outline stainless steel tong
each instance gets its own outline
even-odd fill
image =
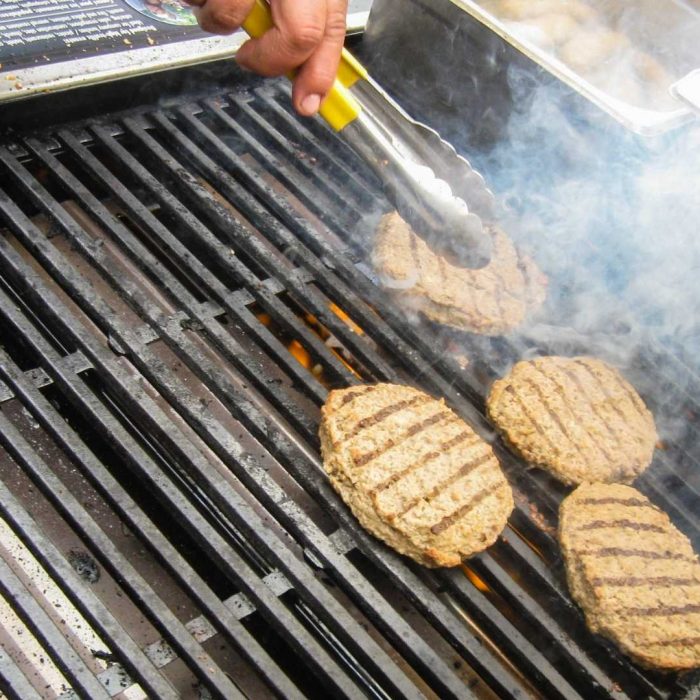
[[[326,121],[376,173],[390,202],[433,251],[464,267],[480,267],[490,259],[491,238],[484,229],[483,222],[493,218],[494,197],[478,172],[432,129],[411,119],[370,77],[367,71],[347,50],[343,50],[340,67],[333,87],[321,106],[320,114]],[[267,0],[257,0],[243,27],[251,36],[258,37],[273,25]]]

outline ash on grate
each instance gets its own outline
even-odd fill
[[[100,578],[100,568],[92,556],[83,550],[74,549],[69,551],[68,556],[69,563],[82,579],[89,583],[97,583]]]

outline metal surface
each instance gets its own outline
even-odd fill
[[[609,114],[633,132],[650,136],[666,132],[690,121],[694,118],[694,113],[681,104],[675,109],[648,109],[635,106],[614,95],[598,88],[581,74],[554,57],[551,52],[524,38],[520,37],[507,27],[506,23],[483,8],[479,2],[472,0],[448,0],[458,7],[469,14],[504,40],[568,85]],[[686,7],[685,20],[693,17],[693,11]],[[678,3],[667,3],[677,8]]]
[[[321,467],[316,434],[320,407],[329,389],[363,381],[405,381],[442,397],[489,440],[492,433],[482,414],[485,390],[503,366],[479,360],[496,357],[505,366],[524,351],[505,340],[462,339],[473,364],[465,371],[454,361],[434,326],[412,324],[376,285],[366,266],[368,215],[387,208],[374,177],[326,127],[291,115],[286,87],[273,81],[263,87],[194,100],[168,108],[137,111],[10,140],[0,146],[0,309],[2,402],[0,406],[0,508],[3,518],[104,643],[106,652],[79,661],[51,636],[58,617],[30,619],[30,601],[3,567],[2,586],[24,596],[15,608],[52,662],[66,675],[76,695],[96,679],[112,697],[136,681],[150,697],[201,696],[414,697],[691,698],[700,692],[697,675],[661,676],[639,669],[585,628],[581,612],[570,602],[555,533],[556,513],[564,488],[495,447],[513,486],[518,506],[498,543],[460,569],[430,572],[395,554],[365,532],[333,491]],[[661,451],[639,485],[698,544],[700,502],[695,441],[680,440]],[[659,361],[651,355],[629,370],[660,422],[692,408],[700,385],[688,370],[684,390],[663,375],[672,361],[664,351]],[[1,686],[11,696],[37,683],[20,657],[0,658]],[[69,552],[77,548],[89,554],[103,573],[97,583],[78,577]],[[654,402],[660,384],[667,403]],[[0,550],[10,568],[19,564]]]
[[[0,65],[0,105],[6,102],[142,75],[232,58],[247,38],[245,33],[239,31],[230,36],[209,36],[172,43],[86,57],[76,56],[68,61],[16,69]],[[347,33],[357,33],[364,28],[369,14],[370,0],[353,0],[348,8]]]
[[[700,69],[690,73],[679,81],[672,85],[671,90],[672,94],[678,99],[684,102],[691,110],[700,115]]]
[[[570,88],[587,102],[611,116],[631,132],[650,137],[668,132],[694,120],[695,112],[683,103],[657,109],[640,107],[625,101],[624,97],[606,92],[523,34],[515,33],[506,22],[487,10],[478,0],[440,0],[434,3],[423,0],[409,0],[410,10],[399,0],[376,0],[367,24],[371,55],[379,55],[382,43],[391,43],[393,48],[382,55],[386,65],[385,72],[371,66],[381,83],[386,86],[386,73],[403,74],[406,60],[414,61],[427,85],[438,81],[449,94],[444,108],[454,107],[451,95],[461,92],[468,95],[477,90],[488,99],[489,85],[494,73],[518,61],[531,61],[536,75],[541,70]],[[662,54],[672,52],[675,40],[672,35],[665,50],[662,39],[649,30],[646,37]],[[451,56],[462,57],[463,52],[467,54],[456,72],[448,70]],[[464,129],[476,128],[468,122],[470,109],[458,111],[465,121]],[[435,54],[435,59],[415,59],[415,51]],[[484,103],[493,111],[504,108],[498,100]],[[426,88],[420,81],[410,84],[410,90],[417,92]],[[697,18],[697,12],[687,7],[684,14],[689,18]],[[683,18],[679,3],[669,2],[670,6]],[[403,99],[404,95],[392,85],[392,92]],[[658,7],[658,3],[649,2],[647,9]],[[463,83],[458,87],[454,80]],[[397,37],[397,26],[401,28]]]

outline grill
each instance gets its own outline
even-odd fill
[[[485,437],[493,434],[482,415],[489,382],[523,352],[575,351],[579,340],[554,331],[551,348],[510,340],[450,336],[409,320],[376,285],[363,253],[370,215],[387,207],[370,175],[322,124],[292,117],[286,85],[239,77],[233,92],[100,117],[5,139],[0,148],[0,447],[2,534],[0,585],[6,599],[0,675],[8,698],[133,697],[136,683],[149,697],[313,697],[696,698],[700,693],[698,674],[666,676],[641,670],[588,630],[568,594],[554,528],[563,488],[495,446],[516,493],[516,510],[497,544],[456,570],[429,571],[408,562],[365,533],[330,487],[321,467],[316,433],[320,408],[330,388],[387,380],[413,384],[445,399]],[[700,476],[696,435],[700,378],[672,353],[650,341],[628,371],[663,426],[684,418],[678,440],[665,444],[639,485],[699,547]],[[447,350],[455,344],[472,359],[466,371]]]

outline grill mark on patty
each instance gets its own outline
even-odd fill
[[[422,467],[448,450],[460,444],[474,435],[470,431],[465,430],[440,447],[442,449],[429,452],[422,456],[418,461],[413,463],[402,470],[392,475],[372,489],[369,495],[373,496],[385,490],[401,479],[405,476]],[[481,441],[477,435],[476,439],[469,443],[468,446],[475,445]]]
[[[621,436],[619,432],[612,426],[605,419],[600,413],[578,376],[566,366],[559,367],[563,372],[575,385],[580,393],[587,401],[589,407],[598,420],[604,427],[613,441],[619,444]],[[623,419],[627,422],[627,420],[623,415]]]
[[[495,279],[493,294],[494,301],[498,316],[498,321],[503,321],[506,315],[506,311],[503,302],[503,289],[508,285],[504,275],[499,274],[499,269],[495,266],[492,268]],[[517,300],[517,297],[513,297]]]
[[[424,496],[418,496],[413,499],[399,512],[393,516],[397,518],[401,517],[414,508],[423,500],[429,502],[433,500],[455,483],[457,481],[491,460],[493,454],[490,450],[487,453],[465,463],[453,474],[432,489],[429,493]]]
[[[419,281],[422,276],[422,264],[418,247],[418,242],[416,234],[409,229],[408,232],[409,241],[409,245],[414,266],[419,279]]]
[[[499,489],[504,485],[503,481],[499,481],[486,488],[481,490],[476,494],[466,503],[452,513],[446,516],[430,528],[431,533],[435,535],[439,535],[458,521],[479,503],[495,493]]]
[[[549,435],[542,428],[539,424],[533,417],[531,413],[527,408],[525,403],[517,393],[515,389],[512,385],[508,385],[504,390],[505,392],[509,393],[518,404],[523,414],[531,423],[537,432],[549,445],[555,454],[559,454],[559,448]]]
[[[354,391],[349,392],[344,395],[340,402],[340,407],[342,407],[360,396],[365,395],[376,389],[376,386],[367,386]]]
[[[694,603],[677,606],[671,606],[662,604],[657,607],[646,608],[642,607],[630,607],[622,608],[621,611],[642,617],[668,617],[676,615],[680,615],[700,613],[700,604]]]
[[[593,521],[578,527],[579,531],[586,531],[602,529],[612,527],[623,529],[631,529],[637,531],[649,531],[663,534],[667,532],[667,529],[655,524],[647,523],[642,523],[627,519],[619,519],[610,521],[602,520]]]
[[[549,417],[556,425],[562,434],[584,459],[586,459],[585,452],[581,444],[577,441],[566,427],[557,413],[550,405],[543,393],[541,389],[534,380],[528,378],[523,381],[527,384],[536,395]],[[562,396],[562,400],[569,410],[572,416],[576,419],[564,396]],[[604,457],[610,462],[609,455],[603,451]],[[536,369],[544,376],[549,377],[537,367]],[[595,441],[591,441],[596,445]]]
[[[612,587],[629,587],[652,586],[665,587],[688,586],[700,586],[700,582],[696,579],[666,576],[646,577],[622,576],[618,577],[611,576],[607,577],[595,577],[590,580],[591,585],[595,587],[609,586]]]
[[[696,637],[690,637],[670,639],[657,641],[639,640],[636,643],[640,646],[678,646],[683,647],[700,645],[700,636]]]
[[[610,405],[617,414],[625,423],[629,423],[630,419],[620,407],[618,402],[613,397],[605,383],[591,367],[583,359],[575,359],[574,361],[578,366],[583,367],[591,378],[597,383],[604,395],[608,400]],[[608,373],[613,375],[615,381],[624,391],[624,393],[632,405],[637,417],[646,420],[646,416],[640,412],[639,408],[634,401],[629,398],[629,390],[621,383],[621,379],[616,372],[612,371]]]
[[[344,438],[346,441],[356,436],[362,431],[368,428],[379,424],[392,415],[404,409],[423,404],[434,400],[426,395],[419,395],[409,399],[402,400],[385,407],[374,414],[358,421],[346,434]]]
[[[581,452],[581,448],[573,439],[557,414],[551,407],[547,401],[540,388],[532,379],[525,379],[525,383],[534,391],[550,419],[556,424],[562,434]]]
[[[675,552],[659,552],[644,550],[619,548],[615,547],[605,547],[593,550],[576,550],[575,553],[580,556],[597,556],[606,557],[610,556],[629,557],[637,557],[658,560],[676,560],[690,562],[695,562],[694,558]]]
[[[629,498],[604,497],[602,498],[584,498],[576,501],[577,505],[613,505],[634,506],[638,507],[656,509],[651,503],[643,499]]]
[[[531,366],[535,371],[553,383],[562,402],[566,407],[574,421],[583,425],[583,423],[575,413],[573,408],[568,400],[564,386],[552,375],[546,372],[537,363],[532,363]],[[574,445],[582,456],[586,459],[585,451],[582,445],[577,442],[561,422],[558,416],[546,403],[541,391],[535,382],[531,381],[531,385],[535,388],[541,400],[564,433]],[[593,445],[602,455],[605,460],[610,464],[614,461],[611,455],[599,441],[591,434],[590,430],[584,430],[589,440],[589,444]]]
[[[382,445],[362,455],[354,460],[356,467],[362,467],[391,449],[401,444],[405,441],[426,429],[440,422],[446,418],[453,416],[457,420],[450,411],[442,410],[425,419],[412,425],[396,438],[390,438]]]

